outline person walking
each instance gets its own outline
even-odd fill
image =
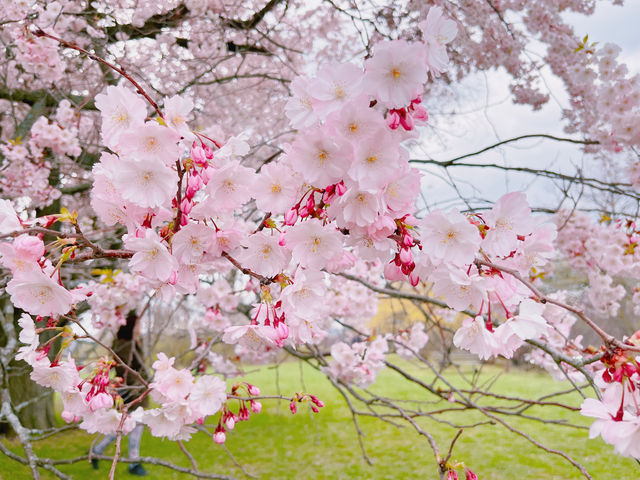
[[[139,373],[145,379],[146,371],[143,360],[141,344],[139,340],[139,317],[135,311],[130,311],[127,316],[125,325],[120,327],[112,344],[112,351],[132,370]],[[144,389],[144,385],[138,376],[134,375],[122,365],[118,364],[115,368],[117,376],[122,378],[122,386],[117,389],[125,404],[137,398]],[[140,445],[144,428],[143,424],[138,423],[128,435],[128,459],[133,460],[138,460],[140,456]],[[116,438],[116,434],[109,434],[96,444],[92,451],[100,456],[105,450]],[[148,473],[139,461],[134,461],[128,465],[129,473],[138,476],[144,476]],[[99,460],[93,458],[91,462],[94,469],[99,469]],[[148,403],[146,398],[140,404],[144,407]]]

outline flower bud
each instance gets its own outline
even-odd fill
[[[387,264],[384,269],[384,275],[387,280],[392,281],[399,281],[404,279],[404,275],[398,266],[396,266],[393,262]]]
[[[403,265],[409,265],[413,260],[413,255],[410,249],[406,248],[402,248],[399,253],[400,261]]]
[[[235,420],[232,418],[234,417],[228,417],[225,421],[225,426],[227,429],[228,430],[233,430],[233,429],[235,426]]]
[[[294,225],[298,217],[298,212],[296,209],[292,209],[288,211],[284,214],[285,224],[289,226]]]
[[[389,127],[393,130],[397,129],[400,123],[400,117],[396,111],[394,110],[390,110],[386,117],[386,122]]]
[[[248,393],[253,396],[257,396],[260,395],[260,389],[256,386],[251,384],[247,384],[248,389]]]
[[[407,232],[405,232],[402,238],[402,242],[403,246],[408,247],[412,247],[414,244],[414,240],[412,236],[412,235]]]
[[[261,409],[262,409],[262,405],[259,401],[253,400],[252,399],[250,403],[251,407],[251,411],[254,413],[260,413]]]
[[[409,131],[413,130],[414,126],[414,122],[412,117],[409,113],[405,115],[401,115],[400,118],[400,123],[405,130]]]
[[[188,199],[190,198],[185,197],[181,202],[181,210],[184,214],[188,215],[191,211],[193,207],[193,203]]]
[[[291,413],[294,414],[297,412],[297,405],[295,401],[292,401],[289,406]]]
[[[190,156],[191,158],[196,164],[201,165],[205,163],[206,163],[204,150],[200,145],[196,145],[195,141],[191,148],[190,152]]]
[[[316,204],[315,201],[315,197],[313,193],[309,196],[309,197],[306,203],[306,207],[309,212],[310,210],[310,212],[314,210]]]
[[[414,106],[413,118],[421,122],[427,122],[429,117],[427,111],[424,107],[420,106],[416,106],[415,108]]]
[[[226,435],[224,431],[216,431],[213,436],[213,441],[217,444],[224,444],[226,440]]]
[[[61,414],[62,419],[67,423],[72,423],[75,419],[75,415],[72,413],[68,411],[64,410]]]

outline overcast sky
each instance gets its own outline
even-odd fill
[[[533,112],[530,107],[513,105],[508,88],[508,75],[502,71],[474,75],[465,81],[463,90],[457,93],[456,116],[442,114],[451,109],[451,105],[433,106],[431,113],[435,120],[423,150],[414,150],[412,157],[433,158],[439,160],[446,160],[481,149],[498,141],[525,134],[543,133],[567,137],[572,136],[563,132],[564,125],[561,120],[561,109],[566,103],[566,95],[561,83],[548,74],[544,76],[553,97],[541,111]],[[600,2],[595,14],[590,17],[574,14],[566,16],[580,36],[589,34],[589,41],[617,43],[622,49],[622,58],[633,73],[640,73],[640,36],[637,25],[640,14],[640,2],[631,1],[623,7],[617,7],[605,2]],[[508,191],[520,190],[526,191],[532,204],[541,207],[553,208],[558,205],[561,191],[546,180],[535,180],[531,175],[506,173],[496,169],[485,169],[458,167],[449,171],[463,195],[492,201]],[[575,173],[575,165],[581,165],[591,176],[600,176],[595,159],[585,155],[574,145],[542,140],[532,139],[510,144],[469,160],[474,162],[493,163],[512,166],[526,166],[551,169],[568,173]],[[464,204],[456,200],[457,194],[447,183],[447,179],[441,180],[443,169],[430,168],[423,180],[423,192],[431,207],[447,207],[454,204],[464,209]]]

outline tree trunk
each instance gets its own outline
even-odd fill
[[[54,427],[55,423],[53,396],[52,390],[38,385],[30,379],[31,367],[23,361],[12,360],[5,367],[8,374],[5,382],[1,383],[0,388],[8,388],[14,409],[23,403],[25,405],[15,412],[24,427],[42,429]],[[22,312],[16,309],[12,314],[3,308],[2,322],[12,322],[17,336],[20,328],[16,322]],[[7,337],[5,328],[0,328],[0,346],[6,345]],[[0,434],[10,433],[11,429],[7,423],[0,423]],[[4,295],[0,302],[3,307],[10,303],[8,296]],[[0,327],[4,327],[1,323]]]
[[[9,389],[14,407],[24,403],[29,402],[16,413],[21,422],[24,427],[29,428],[45,429],[55,426],[55,420],[53,398],[53,391],[37,384],[30,379],[31,367],[23,361],[17,361],[13,360],[10,364],[12,374],[9,378]]]

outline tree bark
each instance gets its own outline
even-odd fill
[[[2,369],[8,372],[6,378],[0,386],[3,389],[8,389],[13,407],[23,406],[15,412],[24,427],[42,429],[55,427],[55,417],[52,391],[37,384],[30,379],[31,367],[23,361],[11,360],[8,365],[4,365]],[[7,309],[3,308],[3,322],[13,322],[16,336],[20,330],[17,321],[21,312],[14,309],[12,315],[7,315]],[[0,346],[5,346],[8,340],[5,325],[0,322]],[[7,423],[0,423],[0,434],[10,433],[11,429]],[[8,296],[4,295],[0,300],[0,304],[4,307],[10,304]]]

